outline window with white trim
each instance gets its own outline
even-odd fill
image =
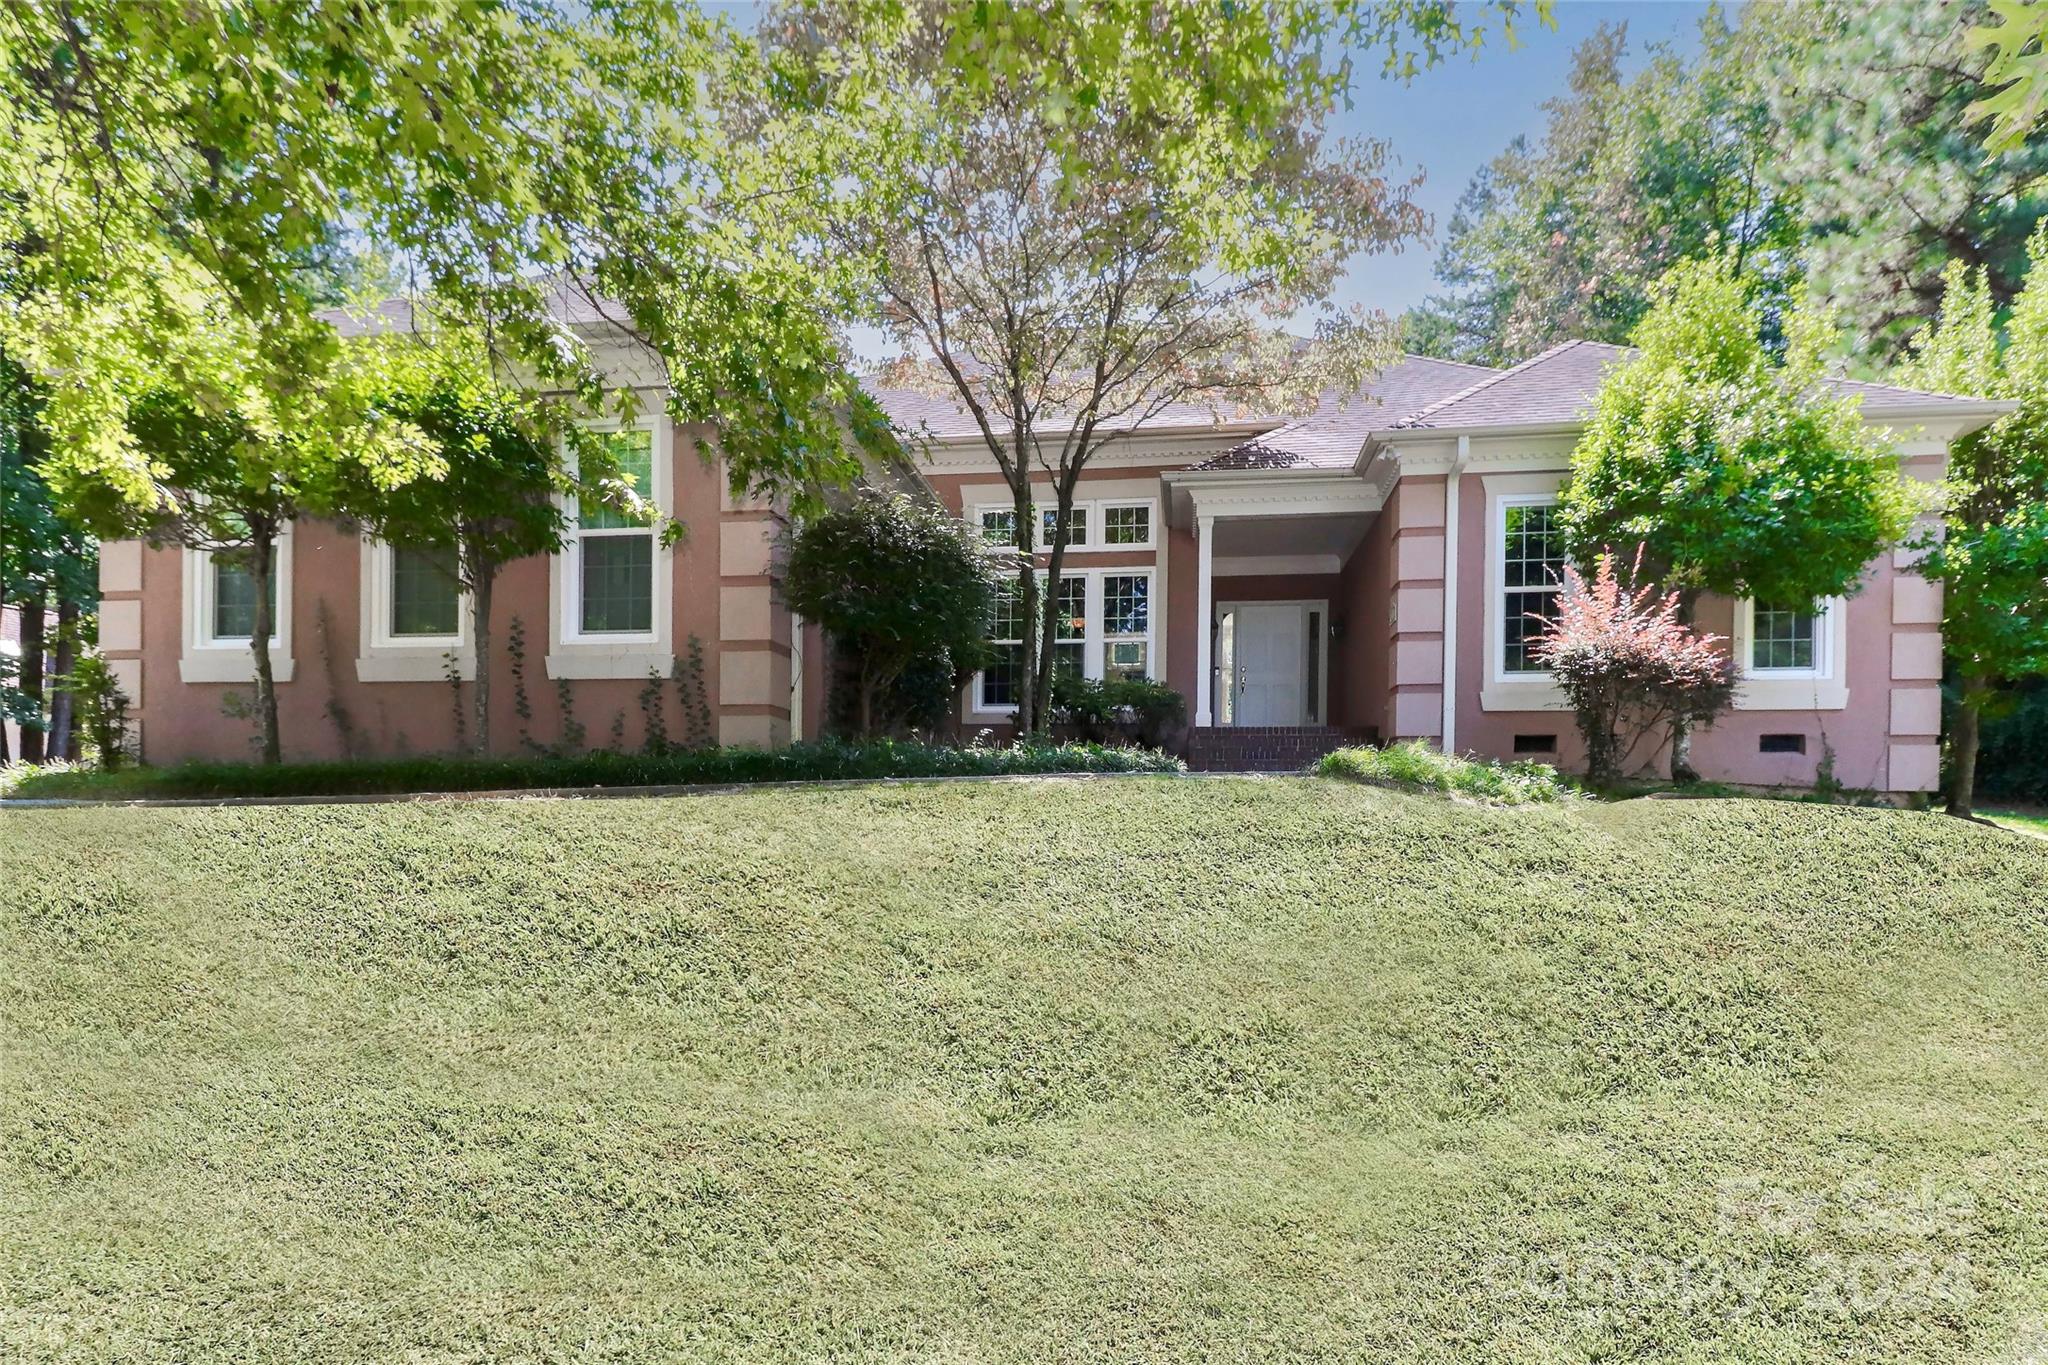
[[[1149,501],[1124,503],[1105,503],[1100,506],[1103,531],[1100,543],[1106,547],[1127,548],[1148,548],[1153,544],[1152,521],[1153,504]]]
[[[1547,496],[1533,495],[1501,498],[1501,576],[1498,584],[1500,633],[1497,649],[1499,672],[1504,676],[1539,674],[1547,672],[1534,650],[1547,622],[1555,619],[1566,559],[1560,527],[1555,523],[1556,499]]]
[[[1741,661],[1744,675],[1757,678],[1826,678],[1832,673],[1830,614],[1836,607],[1832,598],[1810,609],[1776,606],[1749,601],[1742,603],[1744,648]]]
[[[460,643],[463,632],[462,598],[454,549],[379,544],[378,550],[386,562],[381,584],[384,634],[396,644]]]
[[[997,583],[989,629],[989,642],[993,656],[988,666],[978,677],[976,687],[977,703],[980,709],[998,709],[1016,706],[1018,684],[1022,671],[1022,643],[1025,626],[1017,579],[1007,576]]]
[[[1088,551],[1155,549],[1156,503],[1148,499],[1131,500],[1077,500],[1069,511],[1068,549]],[[993,546],[1014,546],[1015,511],[1011,504],[980,504],[969,509],[969,519]],[[1056,522],[1056,508],[1034,505],[1039,520],[1036,548],[1042,552],[1051,550]]]
[[[1055,605],[1054,671],[1080,676],[1087,675],[1086,660],[1088,633],[1088,578],[1083,575],[1062,575]]]
[[[1055,607],[1054,667],[1096,680],[1150,677],[1157,650],[1151,607],[1154,570],[1095,570],[1062,575]],[[998,584],[989,637],[996,658],[976,680],[973,697],[978,710],[1000,710],[1015,706],[1025,631],[1014,577],[1006,577]],[[1040,575],[1041,592],[1045,591],[1044,575]]]
[[[182,611],[180,677],[185,682],[248,682],[253,676],[253,660],[250,651],[257,603],[253,576],[247,571],[245,550],[216,552],[187,548],[182,555]],[[288,527],[274,541],[270,582],[271,635],[269,645],[274,680],[287,683],[292,677],[293,534]]]
[[[978,519],[982,534],[992,546],[1010,546],[1015,544],[1015,508],[991,508],[978,508]]]
[[[657,531],[602,503],[580,500],[574,524],[565,537],[564,556],[571,568],[566,634],[574,638],[650,640],[656,636],[654,613]],[[608,434],[606,438],[621,475],[642,498],[656,498],[653,433],[645,428],[632,428]]]
[[[201,644],[247,644],[253,639],[257,601],[255,582],[246,565],[246,552],[204,552],[202,609],[199,635]],[[278,595],[281,565],[274,558],[268,593],[273,644],[278,643]]]
[[[1070,508],[1067,520],[1068,533],[1067,541],[1068,547],[1086,547],[1089,542],[1089,519],[1090,508],[1085,504],[1077,504]],[[1056,542],[1058,519],[1056,508],[1045,508],[1040,511],[1041,544],[1049,550]]]
[[[1103,678],[1114,680],[1142,679],[1150,676],[1150,598],[1151,576],[1147,574],[1103,574],[1102,585]]]

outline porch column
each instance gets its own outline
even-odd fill
[[[1212,725],[1212,560],[1214,515],[1197,515],[1198,540],[1196,622],[1197,639],[1195,724],[1200,728]]]

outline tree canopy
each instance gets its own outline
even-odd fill
[[[800,99],[727,24],[674,4],[559,7],[534,0],[423,0],[403,10],[260,0],[193,6],[86,1],[0,9],[0,237],[11,257],[0,339],[50,386],[48,417],[68,467],[146,506],[161,489],[123,416],[129,394],[175,387],[203,410],[233,410],[255,431],[346,444],[359,429],[330,375],[341,360],[334,328],[318,316],[337,243],[388,252],[411,293],[430,294],[482,330],[499,357],[596,403],[606,382],[588,349],[549,312],[563,289],[648,344],[666,365],[671,409],[687,420],[716,420],[736,480],[801,485],[851,469],[838,412],[858,399],[830,323],[849,272],[816,236],[820,196],[787,190],[820,182],[838,161],[833,120],[763,120],[749,139],[726,136],[719,100],[737,86],[769,102]]]
[[[2048,226],[2041,228],[2032,242],[2033,269],[2001,335],[1986,273],[1953,262],[1945,274],[1945,294],[1938,322],[1916,337],[1902,380],[1934,390],[2013,399],[2019,409],[1959,441],[1951,452],[1942,535],[1923,542],[1919,570],[1944,586],[1944,645],[1959,684],[1950,808],[1966,814],[1972,807],[1979,714],[2000,686],[2048,673],[2048,272]]]
[[[1027,732],[1043,725],[1055,623],[1038,590],[1032,557],[1042,545],[1032,479],[1052,485],[1051,574],[1058,575],[1076,482],[1100,446],[1178,404],[1221,415],[1309,406],[1324,386],[1352,388],[1391,350],[1383,321],[1323,306],[1348,257],[1417,236],[1425,223],[1384,142],[1335,139],[1327,123],[1351,80],[1336,43],[1382,51],[1395,73],[1483,41],[1486,29],[1439,4],[1238,7],[1164,6],[1120,1],[1056,10],[970,5],[907,7],[895,25],[875,25],[837,5],[789,5],[774,22],[782,58],[837,86],[865,88],[894,124],[879,153],[859,163],[866,198],[840,234],[851,257],[877,262],[870,299],[904,353],[889,379],[953,397],[970,415],[1012,492],[1024,636],[1017,717]],[[1316,313],[1313,343],[1283,333],[1279,323],[1307,309]],[[1508,26],[1519,7],[1504,3],[1460,8]]]
[[[1945,263],[1954,258],[1983,269],[1994,299],[2009,304],[2024,277],[2026,238],[2048,208],[2048,139],[2001,137],[1988,155],[1968,112],[2002,80],[1972,28],[1993,13],[1986,0],[1904,0],[1895,4],[1821,0],[1809,5],[1748,5],[1734,22],[1715,9],[1701,20],[1697,50],[1687,56],[1658,46],[1639,75],[1624,77],[1625,28],[1604,28],[1578,49],[1569,95],[1552,102],[1542,138],[1516,140],[1474,178],[1450,223],[1436,274],[1446,289],[1410,318],[1410,343],[1452,358],[1509,364],[1564,339],[1621,340],[1647,308],[1649,285],[1676,261],[1730,253],[1778,301],[1799,281],[1849,323],[1846,341],[1863,362],[1880,367],[1936,311]]]
[[[1784,354],[1775,356],[1760,337],[1765,320],[1752,293],[1730,263],[1709,260],[1679,264],[1653,291],[1651,308],[1632,336],[1640,355],[1605,378],[1573,460],[1559,510],[1573,559],[1586,564],[1605,551],[1631,558],[1642,546],[1646,572],[1659,586],[1690,595],[1709,593],[1803,607],[1829,596],[1853,593],[1871,559],[1904,536],[1913,510],[1884,436],[1862,420],[1856,401],[1833,392],[1823,383],[1823,358],[1835,337],[1825,314],[1799,300],[1784,319]]]

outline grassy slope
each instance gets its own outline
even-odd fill
[[[0,1154],[0,1350],[11,1359],[681,1358],[1188,1359],[2007,1359],[2048,1316],[2048,846],[1934,816],[1733,800],[1481,809],[1335,783],[1128,781],[766,793],[694,800],[213,810],[15,812],[0,817],[0,1024],[7,1063]],[[1900,1217],[1899,1199],[1933,1194],[1937,1217]]]

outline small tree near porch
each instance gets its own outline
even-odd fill
[[[850,254],[877,262],[876,308],[906,354],[889,378],[952,397],[966,410],[1011,493],[1023,635],[1017,692],[1019,732],[1044,730],[1058,622],[1034,565],[1049,528],[1048,581],[1059,582],[1078,480],[1107,443],[1180,404],[1210,415],[1304,409],[1325,387],[1353,388],[1393,350],[1385,319],[1336,311],[1324,302],[1347,258],[1420,235],[1427,223],[1382,141],[1338,142],[1325,126],[1348,81],[1348,67],[1325,57],[1343,44],[1385,49],[1395,71],[1480,41],[1440,5],[1258,6],[909,7],[891,36],[863,30],[856,46],[834,40],[849,21],[837,6],[796,4],[773,23],[791,57],[861,51],[855,70],[833,65],[824,79],[869,82],[903,125],[865,174],[871,182],[843,237]],[[1278,324],[1316,307],[1313,341],[1282,333]],[[1493,3],[1459,11],[1511,19],[1517,6]],[[1034,506],[1033,477],[1051,486],[1052,507]]]

